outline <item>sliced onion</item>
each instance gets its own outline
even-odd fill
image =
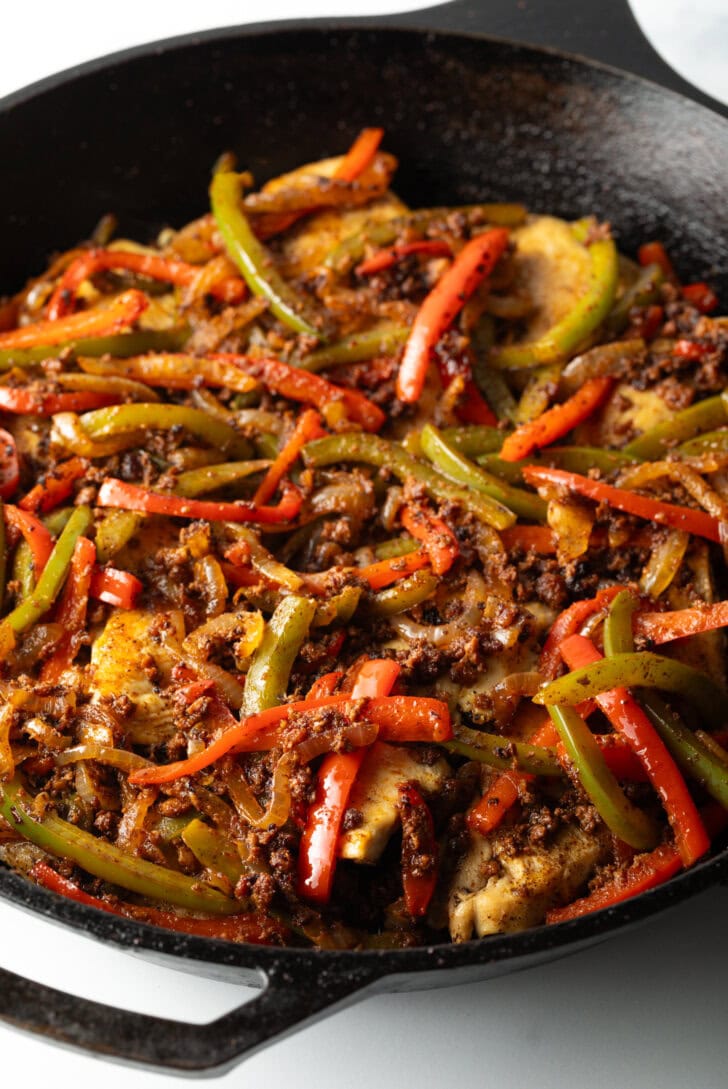
[[[259,829],[267,828],[272,826],[279,827],[287,821],[290,812],[291,800],[290,779],[296,764],[295,755],[290,752],[283,755],[278,761],[274,770],[271,787],[270,799],[267,807],[256,820],[250,822],[253,827]]]
[[[196,581],[202,587],[208,616],[215,617],[224,612],[227,600],[228,586],[220,565],[216,558],[208,554],[195,561],[193,568]]]
[[[81,761],[91,760],[129,772],[145,767],[151,766],[151,761],[131,751],[105,746],[92,741],[88,741],[65,750],[58,755],[55,762],[59,766],[64,766]]]
[[[325,731],[311,737],[300,743],[292,750],[299,764],[306,764],[320,756],[332,751],[338,750],[343,746],[358,748],[369,746],[376,741],[379,729],[376,724],[369,722],[358,722],[337,730]]]
[[[654,599],[658,598],[671,584],[682,564],[691,536],[682,530],[672,529],[653,548],[649,558],[643,569],[639,585],[641,591]]]
[[[15,763],[9,737],[11,727],[13,724],[15,709],[11,703],[3,703],[0,707],[0,780],[6,780],[12,778],[15,768]]]
[[[229,758],[224,763],[222,773],[227,791],[239,815],[247,822],[252,824],[261,819],[263,811],[245,778],[243,772],[233,759]]]
[[[548,502],[548,524],[555,533],[557,541],[557,553],[560,563],[567,564],[581,557],[588,551],[590,538],[595,520],[594,512],[577,501],[552,499]]]

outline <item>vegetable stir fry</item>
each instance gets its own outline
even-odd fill
[[[300,167],[260,188],[225,155],[213,170],[208,214],[147,244],[117,236],[112,218],[0,306],[0,860],[58,895],[162,927],[229,940],[337,948],[386,948],[479,937],[572,918],[616,904],[695,864],[714,848],[728,820],[728,703],[724,631],[728,623],[728,325],[708,284],[681,282],[660,242],[647,242],[634,260],[618,252],[609,225],[590,218],[567,222],[508,203],[410,209],[392,191],[395,157],[382,149],[382,130],[367,129],[343,156]]]

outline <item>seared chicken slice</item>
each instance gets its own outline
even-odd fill
[[[376,863],[383,851],[398,822],[398,785],[411,780],[416,783],[426,792],[436,792],[451,772],[445,759],[440,759],[433,765],[424,765],[417,760],[412,750],[377,741],[367,754],[350,795],[349,806],[362,814],[362,821],[357,827],[344,832],[340,839],[339,854],[343,858],[366,863]]]
[[[516,855],[509,854],[506,837],[497,835],[490,837],[474,836],[471,849],[456,873],[451,887],[448,907],[450,931],[453,941],[465,941],[475,936],[518,931],[542,923],[548,909],[573,898],[589,878],[604,852],[600,842],[573,824],[560,830],[548,847],[531,847]],[[497,863],[498,873],[489,876],[494,868]]]

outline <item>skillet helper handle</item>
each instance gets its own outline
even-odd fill
[[[199,1025],[123,1010],[67,994],[0,968],[0,1020],[48,1041],[99,1057],[179,1076],[219,1075],[274,1041],[357,999],[375,978],[366,967],[327,968],[322,958],[321,966],[312,970],[270,970],[260,994],[211,1023]]]
[[[391,18],[401,25],[413,25],[453,32],[478,33],[509,39],[529,45],[551,48],[578,55],[622,69],[652,81],[726,115],[728,111],[724,105],[700,91],[674,71],[662,58],[647,39],[634,16],[627,0],[610,0],[595,5],[587,0],[451,0],[445,4]]]

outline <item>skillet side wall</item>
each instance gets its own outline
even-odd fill
[[[221,151],[232,148],[259,182],[304,161],[339,152],[363,125],[381,123],[387,128],[386,146],[401,158],[397,190],[413,204],[519,199],[534,209],[572,217],[594,212],[614,225],[622,248],[632,252],[639,242],[656,236],[664,240],[684,278],[710,278],[728,304],[728,241],[725,235],[722,199],[728,168],[728,128],[724,120],[668,91],[598,66],[492,40],[393,30],[315,30],[238,35],[236,31],[158,49],[42,88],[30,98],[0,110],[0,146],[4,151],[0,201],[5,210],[0,290],[14,291],[28,275],[42,271],[48,254],[88,236],[99,216],[111,210],[119,216],[121,232],[147,240],[164,224],[178,225],[203,212],[211,165]]]

